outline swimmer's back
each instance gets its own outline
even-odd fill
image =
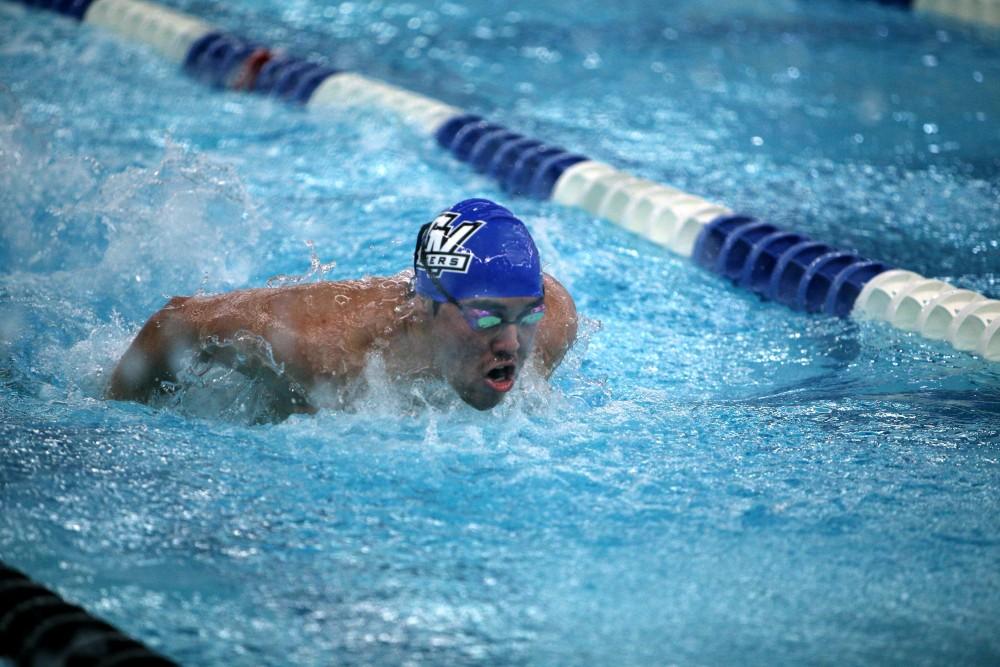
[[[373,339],[394,321],[396,308],[407,300],[409,278],[402,276],[316,283],[275,288],[256,288],[209,296],[175,296],[146,322],[113,374],[108,393],[112,399],[146,400],[159,384],[173,379],[180,366],[198,352],[211,355],[222,363],[232,363],[231,356],[261,353],[262,345],[291,380],[309,388],[320,376],[326,379],[349,378],[360,372]]]

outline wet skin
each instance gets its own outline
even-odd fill
[[[322,394],[348,400],[345,391],[361,374],[373,354],[381,356],[390,378],[401,383],[422,378],[440,378],[448,382],[463,400],[480,410],[492,408],[511,390],[526,363],[532,363],[547,378],[576,339],[577,317],[572,297],[555,279],[545,275],[544,317],[536,324],[514,323],[538,304],[538,298],[475,299],[461,302],[463,307],[495,311],[505,322],[489,329],[473,330],[456,305],[435,303],[410,291],[410,271],[396,276],[242,291],[206,297],[174,297],[147,321],[115,369],[106,395],[112,399],[146,401],[195,358],[233,366],[268,383],[285,412],[313,412],[317,406],[313,397]]]
[[[459,309],[452,304],[442,304],[431,324],[435,345],[435,365],[463,400],[480,410],[492,408],[513,388],[517,375],[528,360],[534,346],[534,341],[539,324],[517,324],[518,320],[532,311],[543,300],[531,297],[484,300],[477,299],[460,302],[463,308],[494,312],[505,321],[497,326],[481,330],[471,328]]]

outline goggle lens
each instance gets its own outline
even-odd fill
[[[545,315],[544,308],[533,311],[520,319],[520,324],[525,325],[533,325],[539,323]]]
[[[489,329],[498,326],[506,321],[497,314],[486,311],[480,311],[472,310],[471,317],[467,315],[467,320],[474,329],[481,330]],[[516,323],[521,326],[527,326],[534,325],[540,322],[544,316],[544,305],[539,305],[530,312],[517,320]]]
[[[496,315],[487,315],[483,316],[480,316],[475,319],[475,328],[480,329],[488,329],[497,326],[503,322],[502,318]]]

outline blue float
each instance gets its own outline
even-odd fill
[[[215,41],[223,36],[221,32],[214,31],[206,34],[195,41],[189,48],[184,61],[183,66],[186,70],[193,68],[204,53]]]
[[[784,231],[776,231],[762,238],[756,243],[748,256],[742,272],[737,282],[738,285],[766,297],[769,285],[779,257],[789,248],[808,239],[805,235]]]
[[[796,298],[799,284],[812,262],[823,255],[834,250],[831,246],[812,240],[806,240],[789,247],[777,260],[765,296],[795,309],[799,308]]]
[[[557,182],[564,172],[571,166],[589,159],[581,155],[569,152],[564,152],[548,158],[541,163],[536,170],[529,187],[531,196],[537,199],[546,200],[550,198]]]
[[[521,138],[508,140],[499,146],[488,166],[487,174],[503,184],[523,151],[541,146],[543,142],[522,136]]]
[[[478,122],[469,123],[462,127],[455,135],[448,147],[454,156],[461,161],[465,162],[469,160],[472,152],[478,141],[483,135],[497,131],[507,129],[497,125],[484,121],[476,121]]]
[[[863,261],[849,267],[836,276],[833,281],[823,306],[823,313],[840,317],[846,317],[850,314],[859,295],[866,283],[876,276],[895,267],[885,263],[876,261]]]
[[[285,99],[289,99],[291,94],[295,89],[303,76],[317,67],[313,64],[303,60],[298,60],[289,64],[280,71],[274,81],[270,91],[275,96]]]
[[[498,129],[482,135],[472,148],[469,157],[469,162],[473,169],[480,173],[485,173],[498,147],[508,141],[524,137],[525,136],[505,129]]]
[[[68,16],[72,17],[79,21],[81,21],[87,10],[94,0],[21,0],[22,4],[59,13]]]
[[[565,153],[565,150],[559,147],[543,144],[535,147],[522,151],[510,170],[508,175],[502,184],[505,191],[517,195],[531,195],[531,183],[536,172],[542,162],[547,158]]]
[[[831,251],[819,257],[812,262],[800,280],[795,297],[797,308],[809,312],[821,312],[834,280],[845,269],[864,260],[854,253],[846,251]]]
[[[478,172],[487,174],[498,181],[501,188],[511,194],[524,195],[539,199],[549,199],[558,179],[569,166],[588,159],[556,146],[548,145],[472,114],[462,114],[449,119],[434,133],[437,143],[448,150],[458,159],[469,164]]]
[[[483,121],[482,117],[470,114],[462,114],[451,118],[440,126],[435,134],[435,138],[438,144],[445,149],[449,149],[457,133],[468,124]]]
[[[299,79],[298,83],[291,91],[288,95],[287,99],[303,105],[309,102],[312,96],[321,84],[329,77],[341,73],[338,69],[316,65],[312,70],[302,75]]]
[[[742,273],[748,257],[757,241],[779,229],[775,226],[765,222],[754,221],[740,227],[730,234],[725,240],[716,258],[712,269],[717,273],[737,281]]]
[[[716,261],[722,250],[729,235],[743,227],[757,222],[756,218],[741,214],[730,214],[720,216],[704,226],[696,240],[692,255],[693,260],[702,267],[716,273]]]
[[[262,47],[225,33],[214,32],[206,35],[195,42],[189,50],[184,63],[185,70],[194,77],[218,88],[227,87],[233,74],[253,52]]]

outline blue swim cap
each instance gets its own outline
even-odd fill
[[[543,295],[542,276],[538,251],[525,225],[507,209],[487,199],[467,199],[455,205],[421,228],[414,254],[415,288],[417,293],[438,302],[479,298],[538,297]]]

